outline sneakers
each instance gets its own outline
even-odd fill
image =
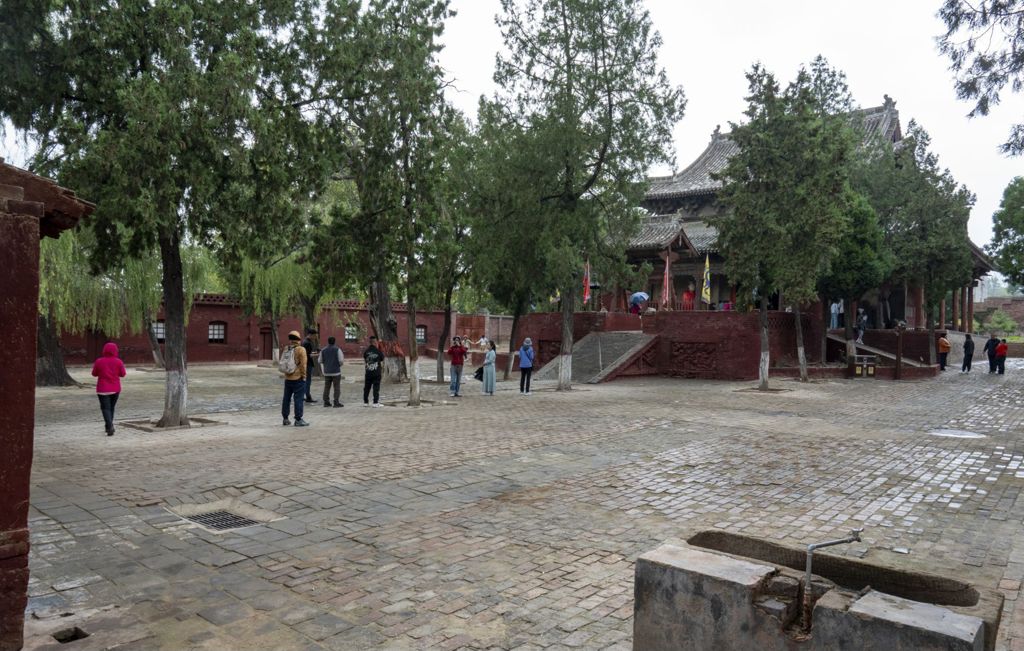
[[[115,429],[112,427],[106,430],[106,435],[109,436],[113,436],[115,432]]]
[[[324,402],[323,407],[326,408],[330,408],[331,406],[332,405],[328,402]]]
[[[365,407],[370,407],[370,404],[366,402],[364,402],[363,405]]]
[[[294,423],[295,428],[296,427],[305,427],[310,425],[310,424],[302,419],[296,419]]]
[[[379,403],[375,403],[377,402],[373,403],[372,407],[376,408],[380,408],[382,405]]]
[[[332,406],[335,408],[340,408],[344,407],[344,404],[342,403],[336,403]]]
[[[523,394],[526,396],[530,396],[532,395],[531,392],[528,391]]]
[[[287,426],[291,425],[291,421],[288,418],[284,418],[283,421],[282,426]]]
[[[313,403],[317,403],[318,401],[315,399],[310,398],[306,398],[304,401],[311,404]]]

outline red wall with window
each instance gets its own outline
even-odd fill
[[[272,336],[270,323],[256,316],[246,316],[238,303],[226,296],[204,296],[197,299],[191,310],[186,330],[187,360],[193,363],[218,362],[251,362],[272,358]],[[318,318],[321,345],[326,345],[328,336],[335,336],[345,355],[359,357],[366,345],[366,338],[372,331],[366,308],[355,301],[335,301],[327,305]],[[90,364],[101,354],[102,346],[111,339],[118,343],[122,359],[131,364],[150,364],[153,360],[148,337],[145,333],[127,334],[113,339],[96,332],[79,335],[65,333],[60,337],[67,364]],[[418,311],[416,324],[424,328],[427,340],[437,335],[443,326],[444,312]],[[278,322],[279,341],[283,346],[287,341],[287,333],[293,329],[302,332],[301,319],[296,316],[287,316]],[[407,335],[405,304],[394,304],[393,308],[398,325],[399,336],[404,345]],[[361,326],[362,340],[350,341],[345,340],[345,323],[354,317]],[[160,312],[158,322],[164,318]]]

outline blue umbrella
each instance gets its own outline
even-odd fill
[[[638,304],[645,301],[649,300],[650,296],[646,293],[641,291],[640,292],[636,292],[631,295],[630,300],[630,304]]]

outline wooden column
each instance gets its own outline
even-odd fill
[[[952,328],[955,330],[961,330],[959,323],[959,316],[961,313],[959,308],[961,288],[954,288],[952,295],[952,303],[951,307],[952,311],[951,318],[952,316]]]
[[[968,300],[969,292],[966,286],[962,288],[961,287],[960,296],[961,311],[960,312],[962,324],[961,331],[967,333],[972,331],[971,329],[973,324],[968,319],[969,308],[968,307]]]
[[[939,314],[939,329],[946,329],[946,302],[944,298],[940,303]]]
[[[0,267],[7,270],[0,278],[0,294],[4,301],[4,309],[0,311],[0,331],[4,332],[6,357],[0,379],[0,393],[4,398],[4,407],[0,412],[0,447],[3,451],[3,460],[0,464],[0,650],[20,649],[23,641],[23,625],[27,601],[29,537],[28,522],[30,476],[33,448],[37,319],[38,311],[40,221],[44,213],[44,204],[22,201],[20,188],[0,185]]]
[[[967,311],[967,328],[966,332],[973,333],[974,331],[973,327],[974,299],[974,285],[972,280],[972,284],[968,286]]]

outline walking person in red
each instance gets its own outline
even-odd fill
[[[1008,344],[1006,339],[1002,339],[995,347],[995,357],[997,373],[1000,374],[1005,374],[1005,364],[1008,352]]]
[[[447,352],[451,359],[450,370],[451,374],[450,393],[450,397],[460,397],[461,380],[464,362],[468,349],[462,345],[462,339],[457,336],[453,338],[453,345],[449,348]]]
[[[107,435],[111,436],[115,433],[114,422],[114,412],[121,388],[120,378],[125,377],[126,369],[122,361],[118,356],[119,351],[117,345],[111,341],[104,345],[101,357],[95,360],[91,376],[98,377],[96,390],[99,401]]]

